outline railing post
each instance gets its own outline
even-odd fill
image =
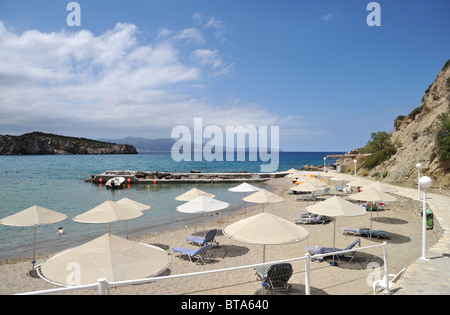
[[[310,295],[310,260],[311,262],[310,254],[306,252],[305,257],[306,257],[305,262],[305,295]]]
[[[106,295],[106,288],[107,286],[106,279],[102,278],[100,278],[97,280],[98,286],[98,291],[99,295]]]
[[[383,242],[383,248],[384,262],[385,280],[385,293],[390,294],[389,281],[388,268],[387,251],[387,242]]]

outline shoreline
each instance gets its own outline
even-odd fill
[[[380,211],[380,222],[373,221],[374,229],[384,229],[390,231],[392,236],[388,239],[389,265],[389,272],[394,273],[409,265],[420,256],[420,246],[414,245],[420,243],[420,231],[416,231],[420,225],[421,219],[414,209],[418,209],[421,203],[407,198],[401,198],[400,205],[391,204],[388,210]],[[211,249],[214,258],[212,263],[197,265],[172,255],[172,263],[168,270],[172,274],[178,274],[243,265],[261,262],[261,246],[237,242],[227,238],[222,233],[222,228],[234,221],[243,218],[243,208],[219,218],[214,216],[205,222],[207,228],[217,228],[220,246]],[[123,287],[112,290],[112,294],[253,294],[261,285],[254,278],[249,270],[236,273],[213,276],[226,286],[218,285],[209,289],[205,278],[174,281],[170,285],[165,281],[136,286]],[[312,278],[313,294],[371,294],[371,289],[364,280],[368,275],[367,264],[371,261],[379,262],[379,253],[361,253],[362,261],[350,264],[342,263],[342,267],[334,269],[325,262],[313,264],[314,269],[318,268],[323,271],[313,271]],[[20,293],[57,287],[39,279],[33,279],[24,275],[31,265],[29,258],[20,258],[0,261],[0,294]],[[322,225],[303,225],[311,233],[309,238],[304,241],[290,245],[267,246],[267,261],[302,256],[307,245],[329,246],[331,242],[332,223]],[[306,202],[295,202],[295,197],[286,193],[293,185],[288,178],[274,179],[274,192],[285,198],[284,202],[267,206],[265,210],[290,220],[298,215],[306,206]],[[135,241],[159,246],[170,253],[175,246],[185,246],[184,237],[194,233],[194,225],[158,233],[129,238]],[[356,237],[340,235],[340,227],[369,224],[369,217],[365,215],[361,218],[338,218],[336,232],[336,246],[342,248],[352,242]],[[294,272],[293,282],[298,289],[291,294],[302,294],[301,285],[304,281],[302,272]],[[251,204],[247,209],[247,217],[260,212],[262,206]],[[362,246],[378,244],[384,240],[371,240],[361,236]],[[428,230],[429,247],[438,241],[433,230]],[[189,282],[195,282],[198,290],[192,291]],[[358,285],[349,287],[347,283],[355,283],[358,277]],[[297,262],[293,270],[302,268]],[[37,257],[38,262],[48,257]],[[340,283],[335,287],[334,282]],[[231,284],[236,283],[237,288]]]
[[[131,228],[128,231],[130,241],[131,240],[143,237],[150,237],[154,235],[178,230],[187,227],[191,227],[195,229],[197,223],[197,228],[202,230],[201,221],[202,216],[199,213],[198,215],[172,221],[143,227]],[[63,245],[55,250],[49,247],[42,247],[42,244],[39,245],[37,256],[37,261],[39,261],[40,256],[43,259],[54,254],[83,244],[93,239],[91,236],[86,239],[80,239],[73,242],[73,246],[66,247]],[[241,205],[210,213],[205,214],[205,223],[212,221],[219,220],[224,217],[231,216],[245,208],[245,203],[242,203]],[[0,258],[0,265],[4,264],[13,263],[20,261],[26,261],[31,262],[30,250],[28,250],[21,255],[2,258]],[[270,178],[261,183],[265,185],[264,189],[271,191]],[[247,209],[251,208],[251,203],[247,203]],[[116,222],[112,224],[120,224],[120,222]],[[138,218],[132,220],[140,220]],[[121,237],[125,237],[124,235],[120,235]]]

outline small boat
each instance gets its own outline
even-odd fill
[[[125,182],[126,179],[123,177],[114,177],[110,179],[106,182],[106,187],[113,189],[118,188],[122,188],[122,186]]]

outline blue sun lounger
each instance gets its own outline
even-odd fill
[[[260,266],[255,268],[256,274],[258,280],[263,281],[266,285],[263,289],[270,291],[287,291],[292,287],[288,282],[291,277],[293,273],[293,269],[291,264],[287,263],[280,263],[280,264]]]
[[[196,243],[200,246],[204,246],[205,245],[214,243],[215,245],[219,245],[219,244],[215,239],[215,238],[217,231],[218,230],[214,229],[209,231],[208,231],[205,236],[205,238],[196,236],[192,236],[186,237],[186,242],[191,242]]]
[[[350,228],[344,227],[340,230],[342,230],[344,234],[354,233],[352,234],[354,235],[359,234],[357,235],[373,236],[377,239],[381,236],[383,236],[384,237],[389,235],[389,232],[381,230],[372,230],[368,228]]]
[[[207,255],[208,255],[209,259],[211,259],[211,255],[207,252],[213,245],[214,244],[209,244],[197,249],[192,249],[184,247],[178,247],[173,249],[174,252],[180,253],[180,256],[185,255],[187,255],[190,261],[192,262],[192,258],[196,258],[197,259],[196,264],[200,261],[205,264],[205,262],[202,256]]]
[[[295,223],[316,223],[314,224],[320,223],[324,224],[326,221],[325,217],[321,215],[309,215],[311,216],[307,216],[296,218],[294,218]]]
[[[340,261],[339,256],[346,256],[351,258],[349,262],[351,262],[355,257],[356,252],[338,253],[341,251],[349,250],[351,249],[358,244],[361,246],[361,242],[359,238],[358,239],[344,249],[333,248],[329,247],[315,246],[308,246],[305,250],[314,255],[315,254],[330,254],[330,256],[334,254]],[[323,261],[323,257],[319,257],[321,258],[315,258],[319,261]]]

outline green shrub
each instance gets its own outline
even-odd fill
[[[389,160],[390,157],[395,154],[397,150],[393,145],[382,150],[378,151],[374,153],[370,156],[362,163],[361,167],[370,170],[384,162],[384,161]]]
[[[438,153],[443,160],[445,161],[449,161],[450,159],[450,118],[449,114],[446,113],[438,115],[438,117],[440,124],[440,129],[437,133],[436,137],[436,141],[438,150]]]
[[[394,126],[397,131],[398,128],[398,121],[402,121],[406,118],[405,117],[404,115],[400,115],[396,117],[394,121]]]
[[[360,149],[360,153],[376,153],[376,152],[392,146],[391,142],[390,141],[391,136],[388,132],[380,131],[375,133],[371,133],[371,140],[369,140],[365,147],[364,147]]]
[[[413,110],[413,111],[407,116],[413,120],[415,120],[415,116],[421,113],[423,109],[423,106],[420,106],[414,109]]]

